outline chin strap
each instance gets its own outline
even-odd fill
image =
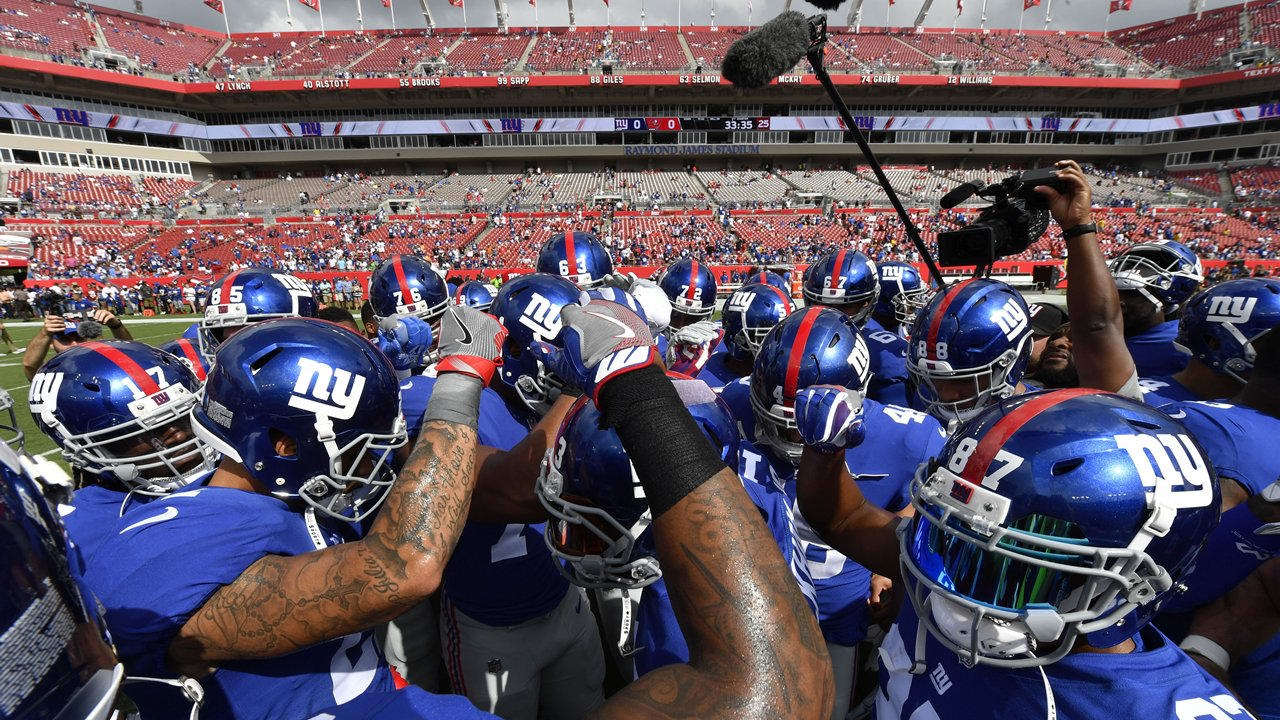
[[[198,720],[200,708],[205,700],[205,692],[202,685],[193,678],[182,676],[176,679],[158,678],[134,676],[125,678],[122,684],[145,683],[157,683],[179,688],[184,698],[192,704],[188,720]]]
[[[1049,680],[1043,666],[1036,666],[1042,677],[1046,703],[1046,720],[1057,720],[1056,701]]]

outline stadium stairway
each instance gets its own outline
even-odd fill
[[[685,54],[687,63],[686,67],[692,69],[696,67],[696,61],[692,51],[682,31],[676,34],[678,42]]]
[[[526,46],[512,72],[518,73],[525,72],[527,62],[540,36],[535,33],[531,38],[529,42]]]
[[[371,47],[366,51],[353,59],[342,68],[344,71],[354,67],[361,61],[393,40],[392,36],[387,36]]]
[[[99,49],[109,50],[110,46],[103,30],[97,19],[96,14],[90,13],[84,13],[89,27],[96,43]]]

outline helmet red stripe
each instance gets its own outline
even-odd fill
[[[780,289],[771,285],[764,285],[772,291],[784,302],[785,307],[787,307],[789,312],[792,306],[790,298]]]
[[[800,323],[788,357],[788,361],[783,390],[784,400],[794,400],[797,391],[799,371],[804,357],[803,351],[816,319],[821,312],[820,308],[812,307],[807,309]]]
[[[193,369],[199,380],[203,382],[206,378],[203,362],[197,350],[190,341],[184,338],[180,338],[177,343],[184,355],[191,364]]]
[[[847,254],[847,249],[842,249],[837,252],[829,281],[829,287],[834,290],[839,288],[839,280],[844,261]]]
[[[153,377],[149,374],[130,357],[117,348],[100,342],[90,342],[83,345],[111,361],[127,374],[137,387],[146,395],[151,395],[161,390]]]
[[[564,234],[564,244],[567,262],[566,267],[566,275],[573,277],[577,276],[576,250],[573,230],[567,230]]]
[[[1077,397],[1104,394],[1102,390],[1075,388],[1057,391],[1036,397],[1024,403],[997,421],[985,434],[968,459],[961,476],[972,483],[979,484],[986,475],[990,464],[1005,443],[1015,432],[1041,412],[1059,404]]]
[[[220,300],[221,300],[220,304],[229,304],[230,290],[234,285],[237,278],[241,271],[240,270],[236,270],[225,278],[221,288]]]
[[[401,304],[405,305],[413,303],[413,295],[409,287],[400,256],[398,255],[392,258],[392,266],[401,291]]]
[[[699,284],[699,265],[697,259],[691,259],[690,282],[685,297],[690,300],[695,300]]]
[[[936,350],[937,338],[942,320],[951,304],[962,289],[972,282],[975,278],[971,278],[955,285],[947,291],[932,318],[927,339],[927,347],[929,359],[937,359]]]

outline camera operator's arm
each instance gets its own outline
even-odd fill
[[[592,716],[602,718],[730,717],[827,718],[835,696],[831,665],[813,612],[808,608],[786,564],[735,473],[724,465],[717,450],[708,442],[657,361],[646,322],[619,304],[594,300],[586,306],[568,306],[562,311],[566,350],[553,352],[552,370],[593,397],[606,424],[615,429],[650,504],[657,553],[677,619],[691,650],[689,663],[669,665],[643,676],[616,694]]]
[[[98,322],[110,330],[114,338],[118,340],[134,340],[131,334],[119,318],[109,311],[104,309],[98,309],[91,312],[89,317]]]
[[[27,379],[31,380],[43,365],[49,350],[53,342],[53,336],[66,328],[66,324],[62,317],[55,315],[46,315],[41,329],[29,343],[23,355],[22,362],[23,371]]]
[[[1119,295],[1100,248],[1091,212],[1092,197],[1090,188],[1082,170],[1075,161],[1066,160],[1057,162],[1058,178],[1066,184],[1063,193],[1047,186],[1040,186],[1036,190],[1046,198],[1053,216],[1065,235],[1068,252],[1067,307],[1071,322],[1070,338],[1080,386],[1131,395],[1137,395],[1136,368],[1125,343]]]
[[[1228,682],[1227,671],[1232,663],[1243,658],[1273,638],[1280,630],[1280,559],[1271,559],[1259,567],[1243,581],[1223,597],[1197,611],[1188,636],[1182,643],[1182,648],[1207,671],[1225,684]]]

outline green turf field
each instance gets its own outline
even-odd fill
[[[43,454],[55,450],[55,445],[36,426],[27,409],[27,394],[29,383],[21,368],[21,354],[0,355],[0,386],[13,395],[19,427],[25,432],[27,451],[33,454]],[[193,318],[187,317],[182,319],[140,322],[126,317],[125,322],[136,341],[157,345],[177,338],[191,324]],[[17,326],[9,324],[8,331],[18,349],[22,351],[39,330],[39,325]],[[50,455],[61,462],[57,452]],[[0,342],[0,354],[6,349]],[[106,337],[111,338],[108,330]]]

